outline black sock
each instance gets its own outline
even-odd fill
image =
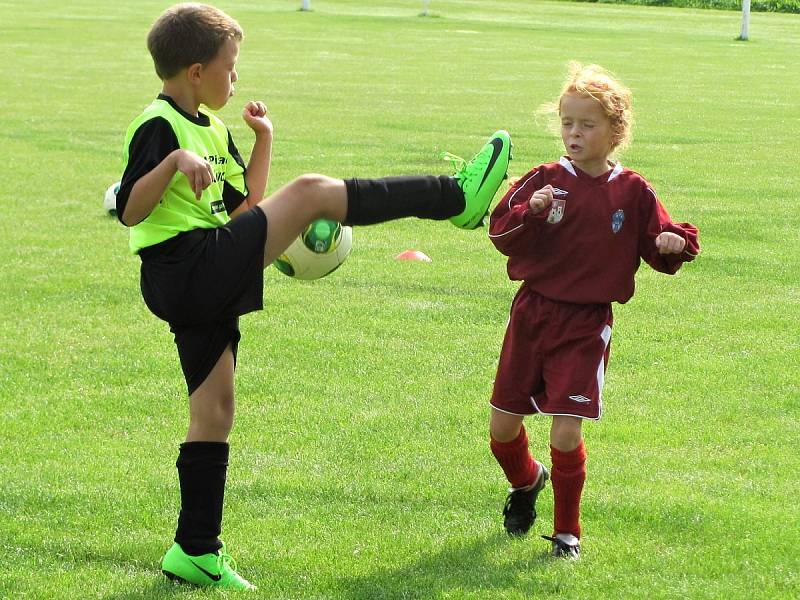
[[[175,540],[187,554],[195,556],[215,552],[221,548],[222,544],[218,537],[221,532],[224,493],[229,453],[229,444],[222,442],[189,442],[181,444],[176,466],[178,470],[181,495],[181,508],[176,532]]]
[[[406,217],[416,217],[437,220],[442,220],[460,214],[465,208],[464,194],[454,178],[445,176],[415,176],[411,177],[390,177],[379,179],[353,179],[345,180],[348,196],[348,207],[345,225],[368,225]]]

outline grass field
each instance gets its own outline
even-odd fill
[[[567,3],[473,0],[431,2],[432,17],[420,18],[421,2],[316,1],[312,13],[297,12],[297,0],[219,3],[245,26],[236,97],[222,113],[245,155],[252,138],[238,116],[246,99],[265,99],[277,128],[271,190],[308,170],[344,177],[445,172],[436,155],[443,149],[469,156],[495,128],[508,128],[516,142],[512,176],[559,155],[559,143],[533,115],[540,104],[556,97],[569,59],[601,63],[634,89],[637,123],[633,145],[621,158],[652,181],[674,218],[699,224],[704,254],[672,279],[642,268],[634,301],[618,307],[602,422],[585,426],[589,460],[583,507],[584,557],[579,563],[552,563],[538,534],[551,532],[551,488],[540,497],[535,536],[509,541],[499,517],[507,486],[488,449],[487,403],[514,285],[506,279],[503,260],[482,232],[462,232],[445,224],[410,220],[355,231],[355,249],[345,266],[327,279],[304,284],[267,270],[264,312],[244,317],[224,536],[242,571],[264,598],[788,598],[800,596],[797,441],[800,435],[800,180],[797,174],[800,20],[797,15],[753,14],[750,43],[735,42],[740,16],[735,13]],[[166,3],[0,2],[1,79],[0,296],[0,598],[196,598],[220,595],[168,585],[156,567],[173,534],[178,500],[174,463],[187,420],[182,380],[168,328],[145,310],[138,291],[138,259],[127,254],[127,231],[102,213],[102,192],[120,176],[122,135],[128,122],[160,91],[143,42],[148,27]],[[546,419],[529,419],[534,453],[548,461]],[[431,255],[431,264],[395,262],[392,256],[411,247]]]

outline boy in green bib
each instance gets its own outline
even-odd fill
[[[239,338],[238,316],[262,309],[263,268],[273,262],[312,221],[323,217],[350,225],[367,225],[410,216],[447,220],[464,229],[478,228],[506,173],[512,146],[507,132],[497,131],[471,161],[462,163],[455,176],[425,176],[342,180],[320,175],[302,175],[265,199],[272,150],[273,128],[264,103],[252,100],[244,104],[241,116],[256,137],[246,165],[225,124],[211,112],[226,106],[237,80],[236,64],[244,32],[234,19],[212,6],[182,3],[163,12],[148,34],[148,47],[162,85],[161,94],[128,126],[124,148],[124,171],[117,199],[117,216],[130,230],[130,250],[141,258],[141,291],[148,309],[171,326],[189,393],[189,428],[177,460],[181,503],[174,543],[162,559],[161,568],[167,577],[203,586],[250,590],[253,586],[237,573],[220,537],[229,448],[228,437],[234,421],[234,375]]]

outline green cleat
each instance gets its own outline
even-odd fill
[[[441,157],[452,162],[456,171],[455,176],[465,196],[465,209],[461,214],[451,217],[450,221],[457,227],[470,230],[480,227],[489,210],[490,204],[506,175],[511,155],[512,144],[509,133],[501,129],[495,133],[475,156],[468,162],[461,158],[446,152],[442,153]]]
[[[240,576],[236,571],[235,561],[226,553],[224,545],[217,553],[211,553],[198,556],[190,556],[183,551],[179,544],[175,543],[166,553],[161,562],[161,568],[164,575],[171,580],[185,582],[201,587],[212,587],[236,590],[253,590],[257,588]]]

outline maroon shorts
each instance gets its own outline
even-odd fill
[[[512,303],[511,313],[500,357],[490,405],[501,411],[521,415],[535,414],[564,415],[598,420],[602,412],[602,391],[605,371],[609,357],[612,320],[611,304],[575,304],[552,301],[538,295],[523,284]]]

